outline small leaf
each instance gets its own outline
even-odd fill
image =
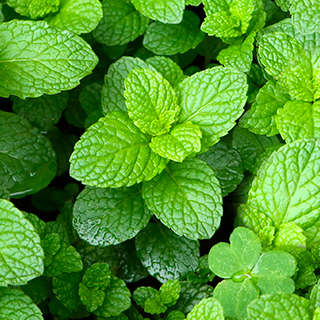
[[[162,284],[160,288],[158,293],[155,296],[156,300],[158,300],[161,305],[171,306],[174,305],[179,298],[181,288],[180,285],[179,280],[168,280],[166,283]]]
[[[187,320],[200,320],[198,319],[207,320],[224,320],[224,315],[223,308],[219,301],[213,297],[205,299],[204,299],[199,302],[192,310],[188,315],[186,319]]]

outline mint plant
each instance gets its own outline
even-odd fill
[[[152,320],[194,320],[233,319],[316,320],[320,318],[320,222],[319,174],[320,166],[319,129],[320,73],[319,30],[320,7],[317,1],[291,0],[202,0],[2,0],[0,4],[0,195],[0,319],[13,320],[41,319]]]

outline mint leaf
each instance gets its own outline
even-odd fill
[[[43,320],[42,313],[40,309],[36,306],[30,298],[21,291],[17,289],[7,288],[0,288],[0,318],[5,319],[17,319],[17,315],[19,318],[19,320]]]
[[[175,304],[179,297],[181,288],[180,285],[179,280],[169,280],[161,286],[158,293],[154,296],[159,302],[160,304],[164,304],[168,306],[171,306]]]
[[[274,295],[263,295],[258,299],[252,301],[247,308],[248,312],[248,320],[259,320],[266,319],[266,317],[271,317],[275,320],[289,320],[293,319],[300,320],[311,320],[313,315],[313,309],[311,306],[310,301],[302,297],[300,297],[294,294],[278,294]]]
[[[180,109],[177,103],[177,97],[169,82],[157,72],[154,72],[147,69],[134,69],[129,73],[128,77],[125,81],[125,88],[124,95],[126,99],[126,104],[129,116],[133,122],[142,132],[153,136],[167,133],[169,130],[171,125],[175,122]]]
[[[105,115],[113,111],[126,111],[125,98],[123,94],[125,89],[125,80],[128,76],[131,70],[138,68],[149,68],[149,64],[138,58],[129,57],[123,56],[109,67],[108,72],[105,76],[103,89],[102,90],[102,94],[101,101],[103,112]]]
[[[211,271],[209,267],[208,260],[208,255],[206,254],[199,259],[199,263],[198,268],[194,271],[196,272],[189,272],[187,275],[187,280],[194,283],[205,283],[210,282],[214,279],[215,275]]]
[[[109,189],[86,187],[78,196],[73,212],[73,224],[79,235],[82,239],[88,242],[92,245],[100,245],[104,246],[117,244],[132,238],[142,229],[146,226],[152,214],[149,211],[144,204],[142,197],[142,193],[139,187],[135,186],[131,188]]]
[[[149,145],[151,149],[162,157],[178,162],[182,162],[187,156],[200,152],[201,146],[201,140],[202,134],[198,125],[193,124],[190,122],[174,126],[169,134],[153,137],[151,142]]]
[[[70,175],[76,179],[80,180],[87,185],[103,188],[111,186],[113,187],[130,186],[145,180],[149,180],[162,171],[166,164],[166,160],[155,154],[149,147],[150,138],[144,134],[133,124],[128,115],[122,112],[114,112],[101,119],[85,132],[75,146],[74,151],[70,158]],[[124,167],[124,160],[127,164]]]
[[[313,103],[308,102],[299,100],[294,101],[289,101],[285,104],[283,108],[279,108],[277,113],[276,120],[277,126],[279,129],[282,138],[287,142],[292,142],[298,139],[307,138],[320,137],[320,103],[317,101]]]
[[[285,251],[289,248],[306,248],[306,237],[304,234],[304,230],[295,224],[293,223],[284,223],[282,224],[281,224],[278,231],[277,232],[273,241],[273,245],[276,247],[281,248],[279,249],[284,248]]]
[[[25,285],[24,284],[21,288],[26,295],[31,298],[33,302],[37,305],[38,305],[47,299],[52,293],[52,286],[51,279],[49,279],[43,276],[34,279],[30,281]]]
[[[240,121],[241,126],[247,128],[252,132],[256,134],[263,135],[271,136],[279,133],[279,129],[278,129],[276,124],[277,110],[282,107],[290,100],[290,97],[275,81],[269,80],[259,91],[256,97],[256,101],[252,104],[251,108]]]
[[[259,297],[259,291],[258,289],[251,280],[247,278],[242,282],[234,282],[231,280],[224,280],[215,287],[213,296],[220,302],[223,307],[225,317],[240,319],[246,319],[247,313],[247,307],[251,301]]]
[[[0,125],[2,129],[0,133],[0,163],[1,181],[10,192],[11,197],[22,197],[28,194],[32,194],[37,192],[48,185],[54,177],[56,172],[56,156],[48,139],[44,138],[37,129],[32,127],[28,121],[12,113],[0,111]]]
[[[131,1],[127,0],[112,1],[108,0],[102,1],[103,17],[100,21],[99,25],[95,29],[93,33],[96,40],[109,46],[122,45],[134,40],[145,32],[149,24],[149,19],[136,10]]]
[[[93,82],[83,88],[79,96],[79,100],[82,108],[87,114],[88,116],[94,112],[100,111],[101,112],[102,111],[101,102],[101,98],[102,84],[99,82]]]
[[[0,60],[1,64],[0,71],[2,79],[0,87],[0,96],[7,97],[10,95],[16,95],[22,99],[29,97],[38,97],[44,94],[56,94],[63,90],[69,90],[77,86],[82,78],[91,73],[98,61],[97,57],[86,42],[73,34],[48,25],[43,21],[34,22],[13,20],[0,25],[0,31],[1,35],[0,42]],[[24,44],[29,49],[20,51],[15,48],[21,44],[22,39]],[[33,83],[37,83],[36,87]]]
[[[47,227],[44,221],[40,219],[37,215],[31,214],[32,213],[23,212],[25,218],[31,223],[34,228],[36,232],[40,237],[41,239],[45,236],[47,229]]]
[[[32,225],[19,210],[14,207],[12,203],[6,200],[0,199],[0,222],[1,226],[0,241],[1,272],[0,277],[0,286],[15,285],[23,285],[28,281],[39,276],[43,273],[43,261],[44,255],[40,243],[40,239],[38,235],[35,231]]]
[[[253,58],[253,50],[254,48],[253,43],[255,38],[255,34],[253,33],[246,38],[242,44],[238,45],[232,45],[225,49],[221,50],[217,58],[220,63],[227,67],[232,67],[242,72],[249,72]]]
[[[60,28],[66,30],[70,31],[76,34],[86,33],[90,32],[96,28],[103,15],[102,6],[99,0],[60,0],[60,6],[59,11],[54,15],[49,16],[45,19],[49,24]]]
[[[185,318],[184,314],[180,311],[176,310],[169,312],[168,315],[166,319],[167,320],[184,320]]]
[[[170,84],[174,87],[183,80],[185,79],[185,76],[180,66],[171,59],[166,57],[160,56],[156,56],[154,57],[148,58],[146,61],[147,64],[150,65],[157,71],[167,80],[168,80]]]
[[[131,300],[130,298],[131,294],[124,281],[113,276],[112,276],[110,280],[110,284],[105,290],[105,297],[102,305],[96,310],[94,312],[95,315],[105,317],[118,316],[124,311],[128,309],[131,305]]]
[[[187,159],[182,163],[177,163],[171,162],[162,173],[150,181],[143,184],[143,195],[148,207],[166,226],[170,228],[176,233],[187,237],[194,240],[211,238],[219,226],[222,214],[222,199],[218,181],[209,166],[202,160],[196,158]]]
[[[214,172],[216,176],[220,183],[222,194],[223,197],[234,191],[244,178],[243,171],[243,167],[242,160],[240,155],[235,149],[231,148],[224,142],[220,141],[209,149],[206,153],[199,155],[198,157],[206,162]]]
[[[191,11],[186,10],[183,16],[183,20],[178,24],[169,24],[158,22],[152,23],[147,29],[143,42],[144,47],[156,54],[163,55],[174,55],[174,54],[187,52],[188,50],[196,48],[200,42],[204,39],[204,33],[199,30],[200,19],[196,14]]]
[[[168,280],[176,279],[188,273],[188,271],[194,271],[197,267],[198,263],[198,259],[200,255],[199,250],[199,243],[177,235],[167,228],[160,224],[150,224],[138,234],[135,241],[136,245],[137,254],[143,264],[151,275],[155,277],[161,282]]]
[[[57,95],[49,96],[45,95],[36,99],[30,99],[22,100],[14,96],[11,97],[13,104],[13,111],[20,116],[26,119],[34,126],[43,131],[50,131],[53,125],[58,123],[62,115],[62,113],[67,106],[68,96],[68,92],[64,92]]]
[[[227,134],[230,129],[235,126],[235,120],[238,119],[243,112],[243,107],[247,99],[246,95],[247,89],[246,78],[243,74],[233,69],[219,67],[215,67],[198,73],[182,81],[177,87],[177,92],[181,111],[179,117],[178,123],[183,123],[190,121],[195,124],[199,125],[203,135],[202,143],[204,148],[209,148],[219,140],[219,138]]]
[[[10,7],[14,8],[15,11],[24,16],[27,16],[31,18],[31,19],[35,19],[40,18],[50,13],[53,13],[59,10],[59,8],[60,0],[50,0],[46,1],[32,0],[8,0],[7,3]]]
[[[155,289],[151,287],[145,287],[141,286],[143,287],[138,287],[133,293],[132,299],[140,306],[144,308],[145,307],[145,303],[147,300],[148,299],[154,299],[156,294],[158,291]]]
[[[209,320],[213,319],[218,320],[224,320],[223,309],[221,305],[218,300],[213,297],[205,299],[204,299],[199,302],[192,310],[188,315],[186,319],[187,320],[197,320],[201,319],[205,320]]]
[[[138,11],[139,11],[144,15],[154,20],[160,21],[164,23],[175,24],[181,22],[185,5],[185,0],[148,0],[150,1],[142,0],[132,0],[132,2]]]

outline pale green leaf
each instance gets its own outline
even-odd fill
[[[142,263],[147,269],[150,274],[155,277],[161,282],[165,282],[167,280],[177,279],[185,275],[190,271],[194,271],[197,267],[200,254],[199,249],[199,242],[188,239],[177,235],[170,230],[160,224],[150,224],[138,234],[135,241],[137,253]]]
[[[145,180],[150,180],[164,169],[166,165],[166,160],[155,154],[149,147],[150,138],[144,134],[133,124],[128,115],[122,112],[114,112],[102,118],[85,132],[75,146],[75,148],[70,158],[70,175],[88,185],[103,188],[111,186],[113,187],[130,186]]]
[[[223,308],[219,301],[215,298],[214,297],[210,297],[202,300],[194,307],[188,315],[186,319],[187,320],[200,320],[198,319],[207,320],[224,320],[224,313]]]
[[[40,239],[32,225],[19,210],[15,208],[11,202],[0,199],[0,223],[1,227],[0,238],[0,286],[15,285],[22,285],[30,280],[40,276],[43,272],[44,266],[43,261],[44,255],[43,250],[40,244]]]
[[[135,186],[131,188],[126,188],[108,189],[87,187],[78,195],[73,212],[73,225],[82,239],[88,242],[92,245],[98,245],[102,246],[113,245],[123,242],[133,237],[142,229],[146,226],[152,214],[147,208],[143,202],[141,188]]]
[[[159,22],[152,23],[148,28],[144,37],[143,44],[146,48],[156,54],[163,55],[173,55],[179,53],[183,53],[195,48],[204,38],[204,33],[199,30],[200,19],[196,14],[187,10],[184,13],[183,20],[178,24],[166,24]]]
[[[94,53],[91,48],[84,40],[69,32],[63,31],[58,28],[50,26],[45,21],[28,21],[14,20],[0,25],[0,74],[2,80],[0,86],[0,96],[7,97],[10,95],[16,95],[24,100],[27,97],[38,97],[44,94],[55,94],[65,90],[69,90],[79,85],[81,79],[92,72],[98,62],[98,58]]]
[[[190,121],[195,124],[199,125],[203,135],[202,144],[203,148],[208,148],[220,140],[218,139],[227,134],[229,130],[235,126],[237,120],[243,112],[243,108],[247,98],[246,94],[247,88],[245,75],[233,69],[219,67],[215,67],[198,73],[181,82],[177,87],[177,92],[181,109],[179,117],[178,123],[183,123]]]
[[[253,0],[233,0],[230,6],[230,12],[233,16],[238,17],[241,22],[240,29],[242,34],[244,34],[247,30],[249,26],[249,25],[255,5],[255,1]]]
[[[122,45],[134,40],[145,32],[149,24],[149,19],[136,10],[130,0],[121,0],[117,1],[109,0],[102,0],[103,13],[103,17],[97,27],[94,31],[93,34],[96,40],[109,46]]]
[[[190,122],[185,123],[174,126],[169,134],[153,137],[151,142],[149,145],[151,149],[162,157],[178,162],[182,162],[187,156],[200,152],[201,146],[201,142],[202,134],[198,125],[196,125]]]
[[[169,82],[157,72],[154,72],[147,69],[134,69],[129,74],[125,82],[125,88],[124,95],[126,99],[126,104],[129,116],[135,125],[144,133],[154,136],[164,134],[169,132],[171,126],[177,119],[180,109],[177,103],[177,97]]]
[[[273,246],[275,247],[287,249],[290,248],[306,248],[306,237],[304,234],[304,230],[295,224],[293,223],[284,223],[280,225],[279,229],[275,235],[275,237],[273,241]]]
[[[210,167],[202,160],[195,158],[190,158],[181,163],[177,163],[171,162],[162,174],[157,176],[152,180],[143,184],[143,196],[149,209],[168,227],[178,234],[183,235],[191,239],[210,239],[219,226],[222,214],[222,199],[221,192],[218,181]]]
[[[201,4],[202,0],[186,0],[186,5],[199,6]]]
[[[33,302],[30,298],[21,291],[17,289],[7,288],[0,288],[0,319],[11,320],[43,320],[42,312]]]
[[[185,6],[185,0],[132,0],[132,2],[138,11],[140,11],[144,15],[154,20],[157,20],[164,23],[172,24],[176,24],[181,22]]]
[[[103,15],[103,12],[101,2],[98,0],[60,0],[60,5],[59,10],[56,14],[48,16],[45,20],[51,25],[61,28],[61,29],[70,31],[76,34],[88,33],[96,28]]]

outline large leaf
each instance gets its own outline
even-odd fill
[[[38,97],[45,93],[50,94],[58,93],[63,90],[69,90],[77,86],[82,78],[91,73],[98,62],[98,58],[94,53],[91,48],[84,40],[69,32],[63,31],[58,28],[50,26],[45,21],[30,21],[12,20],[12,21],[0,24],[0,74],[2,80],[0,86],[0,96],[7,97],[10,95],[16,95],[23,99],[27,97]]]
[[[183,163],[177,163],[171,162],[162,174],[157,176],[152,180],[143,184],[143,196],[150,210],[168,227],[178,234],[183,235],[191,239],[210,239],[219,226],[222,214],[222,201],[221,192],[218,181],[213,172],[204,161],[196,158],[186,159]]]

